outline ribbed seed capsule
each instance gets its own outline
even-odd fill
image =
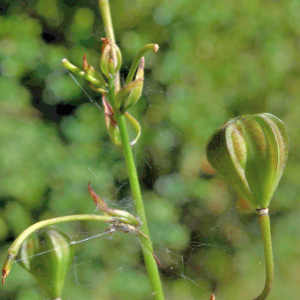
[[[256,209],[267,208],[274,193],[277,187],[284,170],[288,156],[289,142],[287,130],[283,122],[272,114],[266,113],[253,115],[245,115],[228,121],[214,132],[208,141],[206,150],[207,158],[212,167],[222,175],[227,180],[238,195],[252,204]]]
[[[70,240],[68,236],[58,230],[50,228],[46,228],[44,231],[37,235],[26,240],[22,246],[20,253],[21,265],[36,278],[39,284],[46,293],[52,300],[61,297],[66,275],[73,260],[74,254],[74,249],[70,245]]]

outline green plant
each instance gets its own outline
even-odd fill
[[[130,115],[126,110],[138,101],[141,95],[143,84],[144,66],[145,62],[143,56],[148,51],[158,51],[158,44],[148,44],[139,51],[134,60],[126,80],[124,87],[120,88],[119,70],[122,63],[122,55],[115,41],[108,0],[99,0],[99,5],[105,28],[107,34],[107,38],[103,38],[102,52],[100,61],[102,73],[105,75],[106,79],[92,67],[88,63],[85,55],[83,59],[83,71],[74,66],[66,58],[62,62],[63,66],[69,70],[89,81],[92,89],[102,94],[102,99],[105,112],[105,118],[107,129],[112,141],[118,146],[122,147],[127,167],[137,217],[125,211],[113,209],[109,208],[101,198],[94,192],[89,183],[89,190],[97,206],[103,212],[104,216],[90,215],[77,215],[60,217],[40,222],[33,225],[24,231],[14,242],[8,250],[8,256],[2,268],[2,282],[4,283],[5,277],[9,274],[11,266],[17,255],[23,243],[31,233],[46,226],[52,225],[64,222],[84,220],[94,221],[106,223],[111,223],[110,230],[138,233],[141,242],[145,263],[146,265],[154,299],[160,300],[164,299],[160,278],[157,266],[157,260],[154,254],[149,232],[138,178],[131,147],[136,143],[140,135],[140,126],[137,120]],[[132,124],[137,133],[135,140],[130,142],[127,128],[126,119]],[[132,82],[135,71],[137,70],[136,79]]]
[[[266,281],[264,289],[260,296],[254,299],[259,300],[266,299],[271,290],[274,274],[274,269],[269,214],[269,204],[283,173],[287,160],[289,148],[289,142],[287,130],[283,122],[276,117],[267,113],[262,114],[242,116],[228,121],[214,132],[211,136],[207,144],[207,158],[210,163],[230,184],[240,197],[252,204],[256,210],[260,225],[264,246],[266,269]]]
[[[221,13],[214,15],[214,6],[209,3],[206,7],[206,14],[207,19],[199,18],[202,23],[200,29],[194,30],[194,34],[189,34],[187,29],[182,30],[176,34],[176,42],[173,49],[165,63],[166,70],[169,70],[169,75],[163,77],[163,83],[167,82],[172,83],[173,87],[171,95],[175,103],[168,110],[173,121],[184,134],[182,134],[188,137],[188,133],[192,138],[186,138],[186,144],[196,141],[198,145],[204,142],[207,137],[207,133],[205,129],[216,125],[219,121],[218,119],[224,107],[223,101],[226,101],[226,105],[234,107],[239,106],[236,111],[241,112],[241,104],[244,102],[254,106],[251,110],[260,110],[248,99],[260,93],[262,88],[257,82],[263,82],[259,76],[265,76],[261,68],[267,66],[271,69],[276,81],[276,86],[283,86],[275,95],[274,90],[262,92],[267,100],[269,96],[276,97],[281,97],[285,85],[280,85],[280,78],[285,78],[286,72],[291,72],[283,68],[276,68],[275,73],[271,63],[264,63],[264,56],[275,61],[280,53],[288,46],[285,39],[280,39],[280,30],[276,31],[276,36],[273,43],[278,43],[280,45],[277,51],[265,51],[261,57],[260,51],[256,51],[257,47],[252,47],[256,50],[252,52],[251,48],[247,48],[247,42],[242,43],[241,41],[248,41],[249,32],[245,31],[245,35],[240,34],[238,46],[231,41],[232,35],[238,34],[230,31],[230,25],[224,19],[226,26],[216,33],[215,22],[219,15],[230,16],[233,12],[227,13],[219,7]],[[120,139],[120,135],[118,131],[119,127],[110,126],[115,120],[109,118],[110,112],[110,108],[107,101],[104,101],[107,116],[106,118],[110,134],[117,144]],[[190,69],[185,79],[196,78],[202,77],[195,85],[193,80],[188,80],[182,85],[182,76],[180,70],[181,64]],[[191,60],[190,57],[200,57],[199,62],[199,76],[192,72],[191,64],[195,65],[195,59]],[[212,105],[202,105],[199,99],[199,92],[204,99],[214,98],[216,102]],[[250,21],[256,26],[263,29],[265,24],[261,21],[256,23],[257,16],[253,12],[252,19],[250,14]],[[269,49],[276,49],[273,44],[267,44],[270,40],[263,38],[262,47]],[[225,48],[225,51],[216,51],[215,46],[215,40],[220,34],[219,41],[221,47]],[[295,81],[297,72],[293,69],[289,81],[291,84]],[[228,88],[235,90],[236,94],[228,96]],[[240,56],[236,49],[242,49],[248,49]],[[198,119],[190,126],[186,126],[190,119]],[[190,189],[192,192],[186,193],[187,197],[194,197],[195,192]],[[26,194],[25,200],[39,198]],[[244,9],[241,8],[242,14],[247,15],[247,5]],[[243,26],[237,17],[237,29]],[[176,191],[169,197],[179,206],[174,198]],[[230,60],[223,53],[231,53]],[[230,67],[225,63],[228,61],[233,61]],[[242,76],[247,76],[246,80],[239,81],[238,78],[245,78]],[[215,77],[219,78],[222,73],[222,80],[214,80]],[[250,93],[244,93],[246,86],[250,91]],[[272,110],[270,106],[270,100],[267,104],[268,110]],[[18,199],[20,192],[12,195]],[[229,44],[235,51],[228,51]],[[227,29],[230,33],[230,40],[226,34]],[[288,19],[289,14],[286,14],[282,19]],[[251,65],[251,70],[247,69],[247,65]],[[223,77],[224,73],[232,75]],[[257,41],[255,39],[252,43],[256,45]],[[279,111],[280,106],[274,106]],[[192,102],[193,96],[197,101]],[[296,109],[293,117],[296,118]],[[201,197],[198,197],[200,206]],[[210,199],[203,196],[204,200]],[[130,224],[133,228],[138,229],[138,228]],[[186,3],[186,7],[192,3]],[[204,34],[201,28],[205,28]],[[252,65],[252,61],[258,62]],[[284,64],[286,68],[290,64]],[[199,117],[199,111],[203,114]],[[173,10],[172,15],[176,16]],[[128,103],[127,98],[124,104]],[[179,70],[179,72],[174,72],[174,70]],[[192,22],[193,26],[197,23]],[[240,87],[236,88],[235,84]],[[213,40],[209,39],[213,36]],[[138,92],[138,88],[134,91]]]

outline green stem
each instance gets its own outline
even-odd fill
[[[104,89],[103,88],[105,84],[105,82],[100,82],[99,80],[83,71],[78,68],[75,65],[71,64],[66,58],[62,60],[62,64],[65,68],[74,73],[85,79],[93,84],[98,87],[99,87],[99,91],[103,92],[101,93],[105,93],[108,92]]]
[[[38,230],[47,226],[66,222],[75,221],[96,221],[104,223],[111,221],[118,221],[118,218],[113,218],[110,216],[103,216],[83,214],[81,215],[77,215],[65,216],[51,219],[42,221],[35,224],[31,226],[22,232],[16,239],[12,244],[8,250],[8,255],[4,262],[2,269],[2,284],[5,284],[5,279],[8,275],[11,269],[11,267],[23,243],[29,235]]]
[[[156,260],[153,255],[153,248],[149,233],[146,216],[143,203],[141,191],[133,155],[131,147],[127,128],[126,123],[126,118],[124,114],[116,113],[116,117],[119,128],[123,149],[123,151],[127,167],[131,189],[134,201],[135,210],[141,222],[140,230],[148,237],[148,239],[140,238],[142,246],[143,254],[150,282],[152,288],[153,296],[155,300],[164,300],[164,297],[158,269]],[[116,112],[115,105],[115,95],[114,80],[113,78],[109,80],[109,94],[112,106],[115,112]]]
[[[105,30],[108,39],[112,40],[114,44],[115,42],[116,44],[114,33],[112,21],[111,17],[109,1],[107,0],[98,0],[100,11],[102,17]],[[115,89],[116,87],[116,93],[120,88],[120,75],[119,71],[117,71],[116,76],[116,84]],[[116,52],[112,46],[112,51],[113,61],[117,63],[117,56]]]
[[[257,210],[258,218],[262,235],[264,250],[265,257],[266,271],[266,277],[265,286],[263,292],[256,298],[253,300],[265,300],[268,296],[271,290],[272,285],[274,276],[274,265],[273,261],[272,244],[271,238],[270,221],[268,211],[268,209],[265,209],[261,210]],[[265,211],[262,213],[260,212]]]
[[[141,59],[146,52],[151,51],[157,52],[159,47],[158,44],[148,44],[143,47],[142,47],[135,57],[135,58],[132,64],[129,72],[126,79],[125,85],[129,84],[133,79],[135,71],[137,69]]]
[[[127,167],[133,198],[134,200],[135,210],[141,221],[141,225],[140,230],[149,238],[147,239],[142,238],[141,240],[144,258],[150,281],[152,288],[153,295],[154,299],[159,300],[164,300],[163,292],[156,260],[153,255],[153,249],[152,244],[149,233],[146,216],[143,203],[141,191],[137,174],[134,160],[133,155],[131,148],[127,129],[126,124],[126,120],[124,115],[117,115],[117,120],[120,132],[123,148],[123,150]]]
[[[8,250],[8,256],[12,257],[16,257],[23,243],[28,236],[37,230],[38,230],[47,226],[66,222],[75,221],[96,221],[104,223],[112,220],[112,216],[105,216],[93,215],[83,214],[81,215],[74,215],[59,217],[47,220],[46,220],[36,223],[25,230],[17,237]]]
[[[115,44],[115,39],[112,21],[109,2],[108,0],[99,0],[99,6],[105,29],[106,33],[108,39],[111,39]]]
[[[138,178],[134,160],[127,129],[125,116],[117,112],[115,102],[115,97],[116,93],[120,88],[119,71],[114,78],[109,78],[109,91],[110,101],[115,113],[115,115],[119,128],[123,149],[125,159],[126,163],[136,212],[141,222],[141,226],[140,230],[149,238],[140,238],[142,246],[143,254],[154,298],[156,300],[164,300],[164,297],[157,264],[153,254],[153,249],[150,237],[144,208],[142,198],[141,191]],[[108,38],[115,42],[114,32],[111,17],[110,9],[108,0],[99,0],[99,5],[106,33]]]

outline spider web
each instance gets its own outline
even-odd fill
[[[211,293],[223,286],[230,278],[226,280],[226,274],[232,276],[228,265],[222,265],[227,257],[233,256],[236,251],[243,250],[244,241],[248,239],[241,228],[241,223],[245,223],[248,232],[256,237],[260,235],[258,227],[253,221],[254,217],[249,217],[238,210],[233,202],[222,203],[224,193],[232,193],[222,181],[207,174],[201,174],[202,182],[218,181],[220,186],[219,195],[218,190],[210,203],[199,203],[196,197],[183,199],[175,204],[180,207],[181,213],[176,223],[167,223],[159,224],[149,221],[149,226],[155,254],[162,264],[160,271],[166,293],[166,299],[209,299]],[[112,228],[108,230],[108,225],[100,225],[96,227],[76,227],[72,223],[59,224],[56,226],[69,235],[70,239],[69,246],[75,247],[76,254],[68,276],[65,291],[66,299],[80,299],[80,292],[85,289],[85,295],[91,296],[95,288],[82,274],[93,265],[99,265],[100,278],[105,282],[105,278],[118,273],[125,277],[130,269],[139,274],[146,274],[141,253],[141,245],[137,236],[116,231]],[[143,262],[132,266],[120,258],[120,265],[108,262],[105,267],[105,257],[100,258],[96,255],[100,244],[109,247],[125,247],[122,256],[126,257],[126,245],[134,245],[129,247],[130,251],[134,251],[135,259]],[[124,187],[129,185],[129,181],[121,178],[117,179],[120,184],[113,193],[104,199],[108,206],[113,208],[122,209],[134,214],[134,201],[130,193],[122,199],[115,200]],[[179,173],[175,171],[170,174],[160,176],[158,180],[154,179],[153,189],[160,196],[165,197],[169,195],[165,192],[170,182],[185,181]],[[146,80],[143,97],[147,102],[148,109],[155,105],[150,101],[156,94],[166,96],[163,89],[152,89],[152,82]],[[36,283],[22,273],[20,277],[29,280],[33,299],[47,299],[36,287]],[[186,286],[186,294],[177,296],[170,292],[174,285],[174,281]],[[147,153],[141,156],[150,173],[155,169],[159,170],[164,169],[147,158]],[[87,99],[103,113],[102,108],[79,83],[73,75],[69,73],[82,90]],[[161,141],[168,137],[159,122],[154,122],[154,130],[158,132]],[[165,241],[165,233],[176,236],[183,237],[182,241],[178,240],[173,245]],[[86,166],[93,180],[98,180],[97,172],[91,164]],[[220,257],[215,266],[211,265],[211,256]],[[46,254],[51,250],[35,254],[31,259]],[[157,107],[167,119],[171,119],[168,113]],[[152,294],[148,286],[148,295],[142,299],[152,299]],[[189,218],[189,213],[193,213],[198,218]],[[102,214],[98,210],[94,209],[90,213]],[[137,161],[138,153],[134,149],[134,155]],[[31,238],[38,236],[42,231],[34,234]],[[85,250],[85,245],[94,250]],[[223,276],[217,277],[219,271]],[[15,262],[20,264],[20,258]],[[115,299],[127,299],[125,294],[123,298]],[[154,120],[156,115],[151,113]],[[111,153],[116,150],[112,147]],[[217,297],[218,300],[226,298]],[[174,150],[172,145],[169,150]],[[94,299],[101,299],[94,296]]]

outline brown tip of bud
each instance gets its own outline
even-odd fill
[[[101,47],[101,52],[103,52],[103,51],[107,44],[108,44],[112,41],[110,39],[106,38],[101,38],[101,39],[103,43]]]
[[[5,278],[7,277],[8,273],[7,274],[6,270],[2,270],[2,283],[4,286],[5,282]]]
[[[214,295],[215,294],[211,294],[210,300],[215,300],[216,299]]]
[[[108,123],[109,120],[109,125],[115,127],[117,127],[117,123],[114,117],[114,112],[111,105],[110,105],[108,101],[106,101],[105,96],[103,93],[102,98],[102,102],[104,107],[105,117],[105,118]]]
[[[5,284],[5,279],[8,275],[11,269],[15,256],[11,254],[8,254],[8,255],[4,262],[2,269],[2,284]]]
[[[153,50],[154,52],[158,52],[159,48],[159,45],[157,44],[155,44]]]
[[[140,61],[139,67],[137,68],[144,70],[145,66],[145,59],[143,56]]]
[[[88,71],[87,70],[89,67],[89,65],[87,61],[87,56],[88,55],[84,54],[83,59],[83,67],[84,71]]]
[[[101,39],[103,43],[107,43],[111,40],[105,37],[102,37]]]
[[[107,206],[105,202],[98,196],[92,188],[90,183],[89,181],[88,188],[89,192],[92,197],[94,201],[94,202],[99,209],[104,212],[106,211],[108,207]]]

